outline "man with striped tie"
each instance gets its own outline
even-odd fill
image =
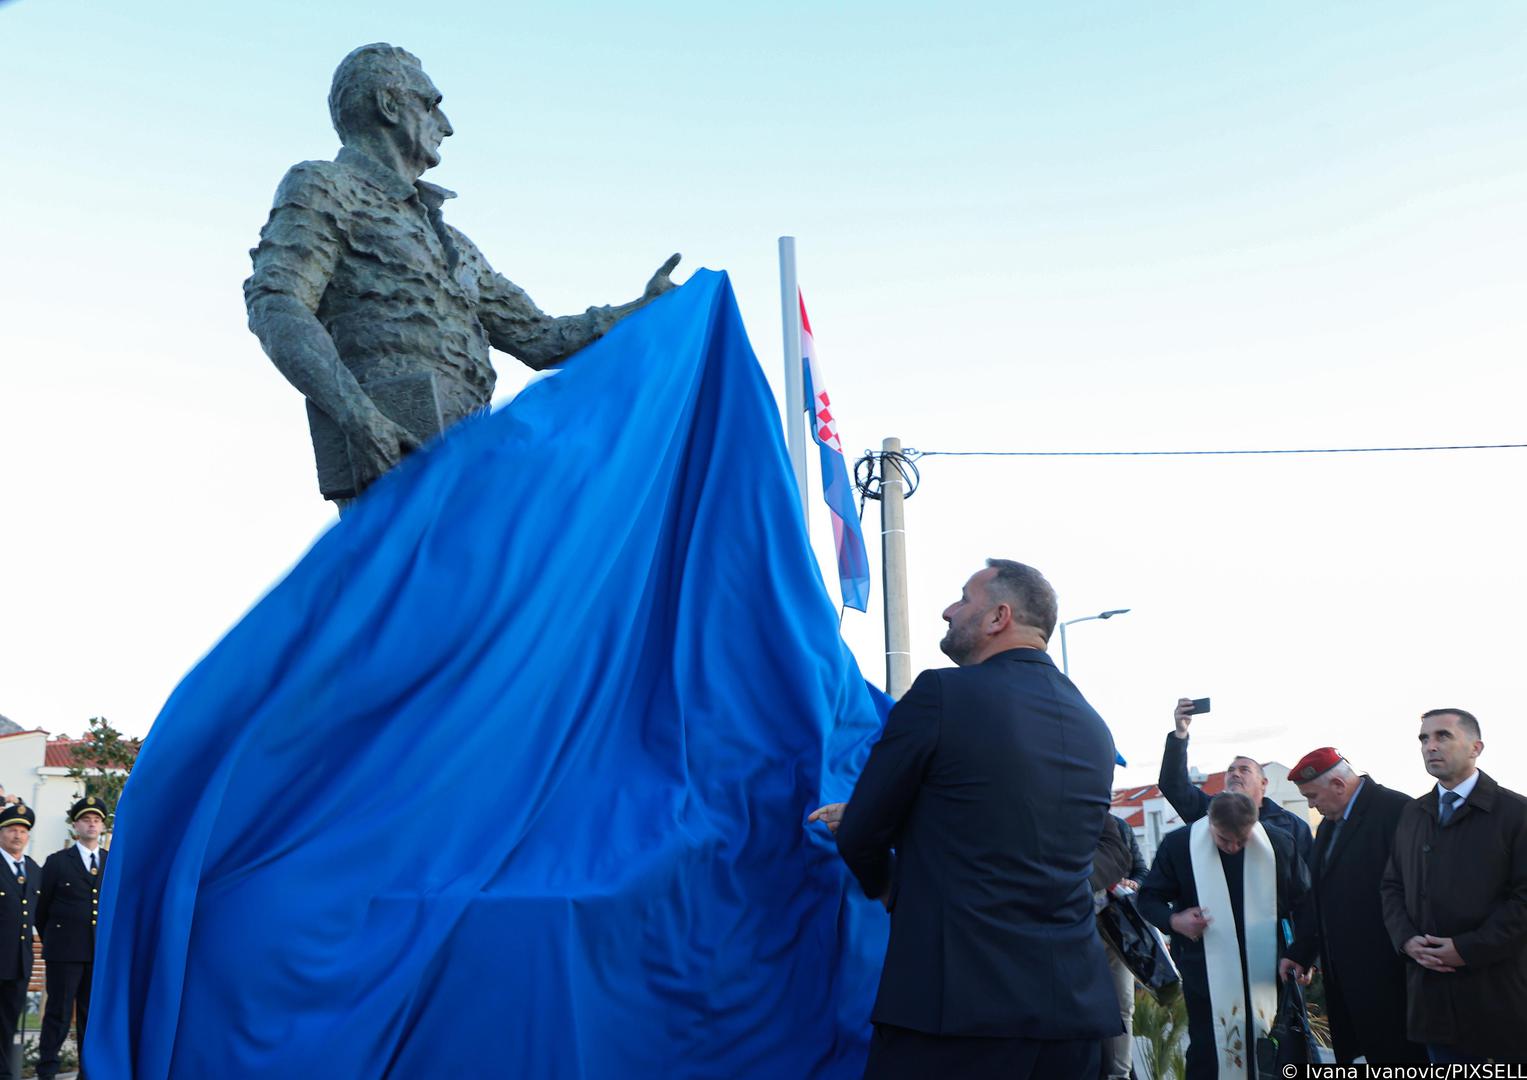
[[[1382,906],[1392,945],[1406,955],[1408,1038],[1426,1045],[1431,1061],[1438,1064],[1527,1063],[1527,899],[1527,798],[1504,787],[1476,766],[1484,745],[1478,718],[1461,708],[1439,708],[1422,714],[1419,741],[1425,767],[1437,785],[1407,806],[1399,819],[1391,859],[1381,882]]]

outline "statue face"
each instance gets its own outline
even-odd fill
[[[395,101],[397,116],[389,131],[401,158],[415,168],[418,175],[440,163],[439,147],[444,138],[453,134],[453,129],[440,107],[442,96],[427,75],[417,70],[410,73],[408,84]]]

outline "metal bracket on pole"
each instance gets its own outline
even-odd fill
[[[790,460],[799,490],[802,513],[809,532],[806,465],[804,376],[802,367],[800,301],[795,255],[795,238],[783,235],[779,240],[785,393],[784,419]]]

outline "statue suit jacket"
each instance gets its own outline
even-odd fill
[[[969,667],[925,671],[894,709],[860,776],[837,834],[838,849],[868,895],[890,897],[892,925],[873,1021],[940,1035],[1067,1039],[1103,1038],[1123,1031],[1102,945],[1096,932],[1088,876],[1108,814],[1115,747],[1105,723],[1042,650],[1014,648]]]

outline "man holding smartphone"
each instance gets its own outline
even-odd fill
[[[1208,709],[1197,707],[1193,699],[1179,698],[1174,713],[1174,730],[1167,738],[1158,781],[1162,793],[1187,825],[1206,816],[1211,797],[1192,783],[1188,773],[1187,754],[1189,731],[1194,715]],[[1247,794],[1259,806],[1259,820],[1265,828],[1277,831],[1292,840],[1296,854],[1308,867],[1313,849],[1313,835],[1307,822],[1266,797],[1268,780],[1262,765],[1248,756],[1236,756],[1226,769],[1225,790]],[[1198,699],[1207,707],[1208,699]]]

